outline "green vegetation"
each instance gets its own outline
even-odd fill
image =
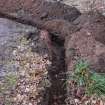
[[[71,75],[69,79],[73,78],[71,79],[76,82],[76,85],[79,89],[79,87],[83,87],[85,91],[85,95],[89,96],[94,95],[99,96],[99,97],[104,95],[105,97],[105,74],[99,74],[95,72],[92,72],[89,68],[88,62],[87,64],[85,61],[81,60],[78,62],[77,63],[75,67],[75,70],[72,76]]]
[[[12,74],[7,75],[4,79],[4,81],[1,85],[0,83],[0,93],[2,93],[2,94],[10,90],[10,89],[15,87],[17,83],[17,76]]]
[[[12,74],[10,74],[6,76],[5,79],[7,84],[12,87],[13,86],[15,86],[17,82],[17,76]]]

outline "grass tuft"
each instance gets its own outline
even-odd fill
[[[105,74],[101,74],[94,72],[91,71],[89,67],[88,63],[82,60],[80,60],[75,66],[75,70],[73,74],[70,78],[71,79],[76,82],[77,87],[80,88],[78,87],[83,87],[85,91],[85,95],[90,96],[95,95],[99,97],[101,96],[105,96]]]

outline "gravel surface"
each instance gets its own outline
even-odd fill
[[[0,19],[0,42],[1,40],[0,47],[0,105],[36,105],[43,102],[43,98],[46,93],[45,92],[46,88],[47,88],[51,85],[48,79],[48,76],[47,67],[52,64],[51,63],[49,60],[47,49],[44,49],[46,48],[41,45],[44,44],[40,41],[38,31],[40,31],[36,28],[31,27],[29,26],[25,26],[21,24],[17,23],[4,19]]]

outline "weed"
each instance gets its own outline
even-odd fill
[[[95,72],[92,72],[89,67],[88,63],[84,62],[86,61],[80,60],[80,61],[76,63],[78,64],[76,64],[74,73],[72,74],[73,75],[68,78],[71,79],[76,82],[78,88],[81,87],[83,87],[85,91],[85,95],[90,96],[94,95],[95,94],[97,96],[102,96],[104,95],[105,97],[105,74],[101,75],[103,74],[99,74]]]
[[[6,76],[5,79],[7,83],[8,84],[10,85],[8,86],[15,86],[17,82],[17,78],[16,75],[10,74]]]

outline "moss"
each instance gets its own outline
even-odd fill
[[[15,86],[17,83],[17,76],[12,74],[10,74],[6,76],[5,79],[8,85],[11,86]]]

